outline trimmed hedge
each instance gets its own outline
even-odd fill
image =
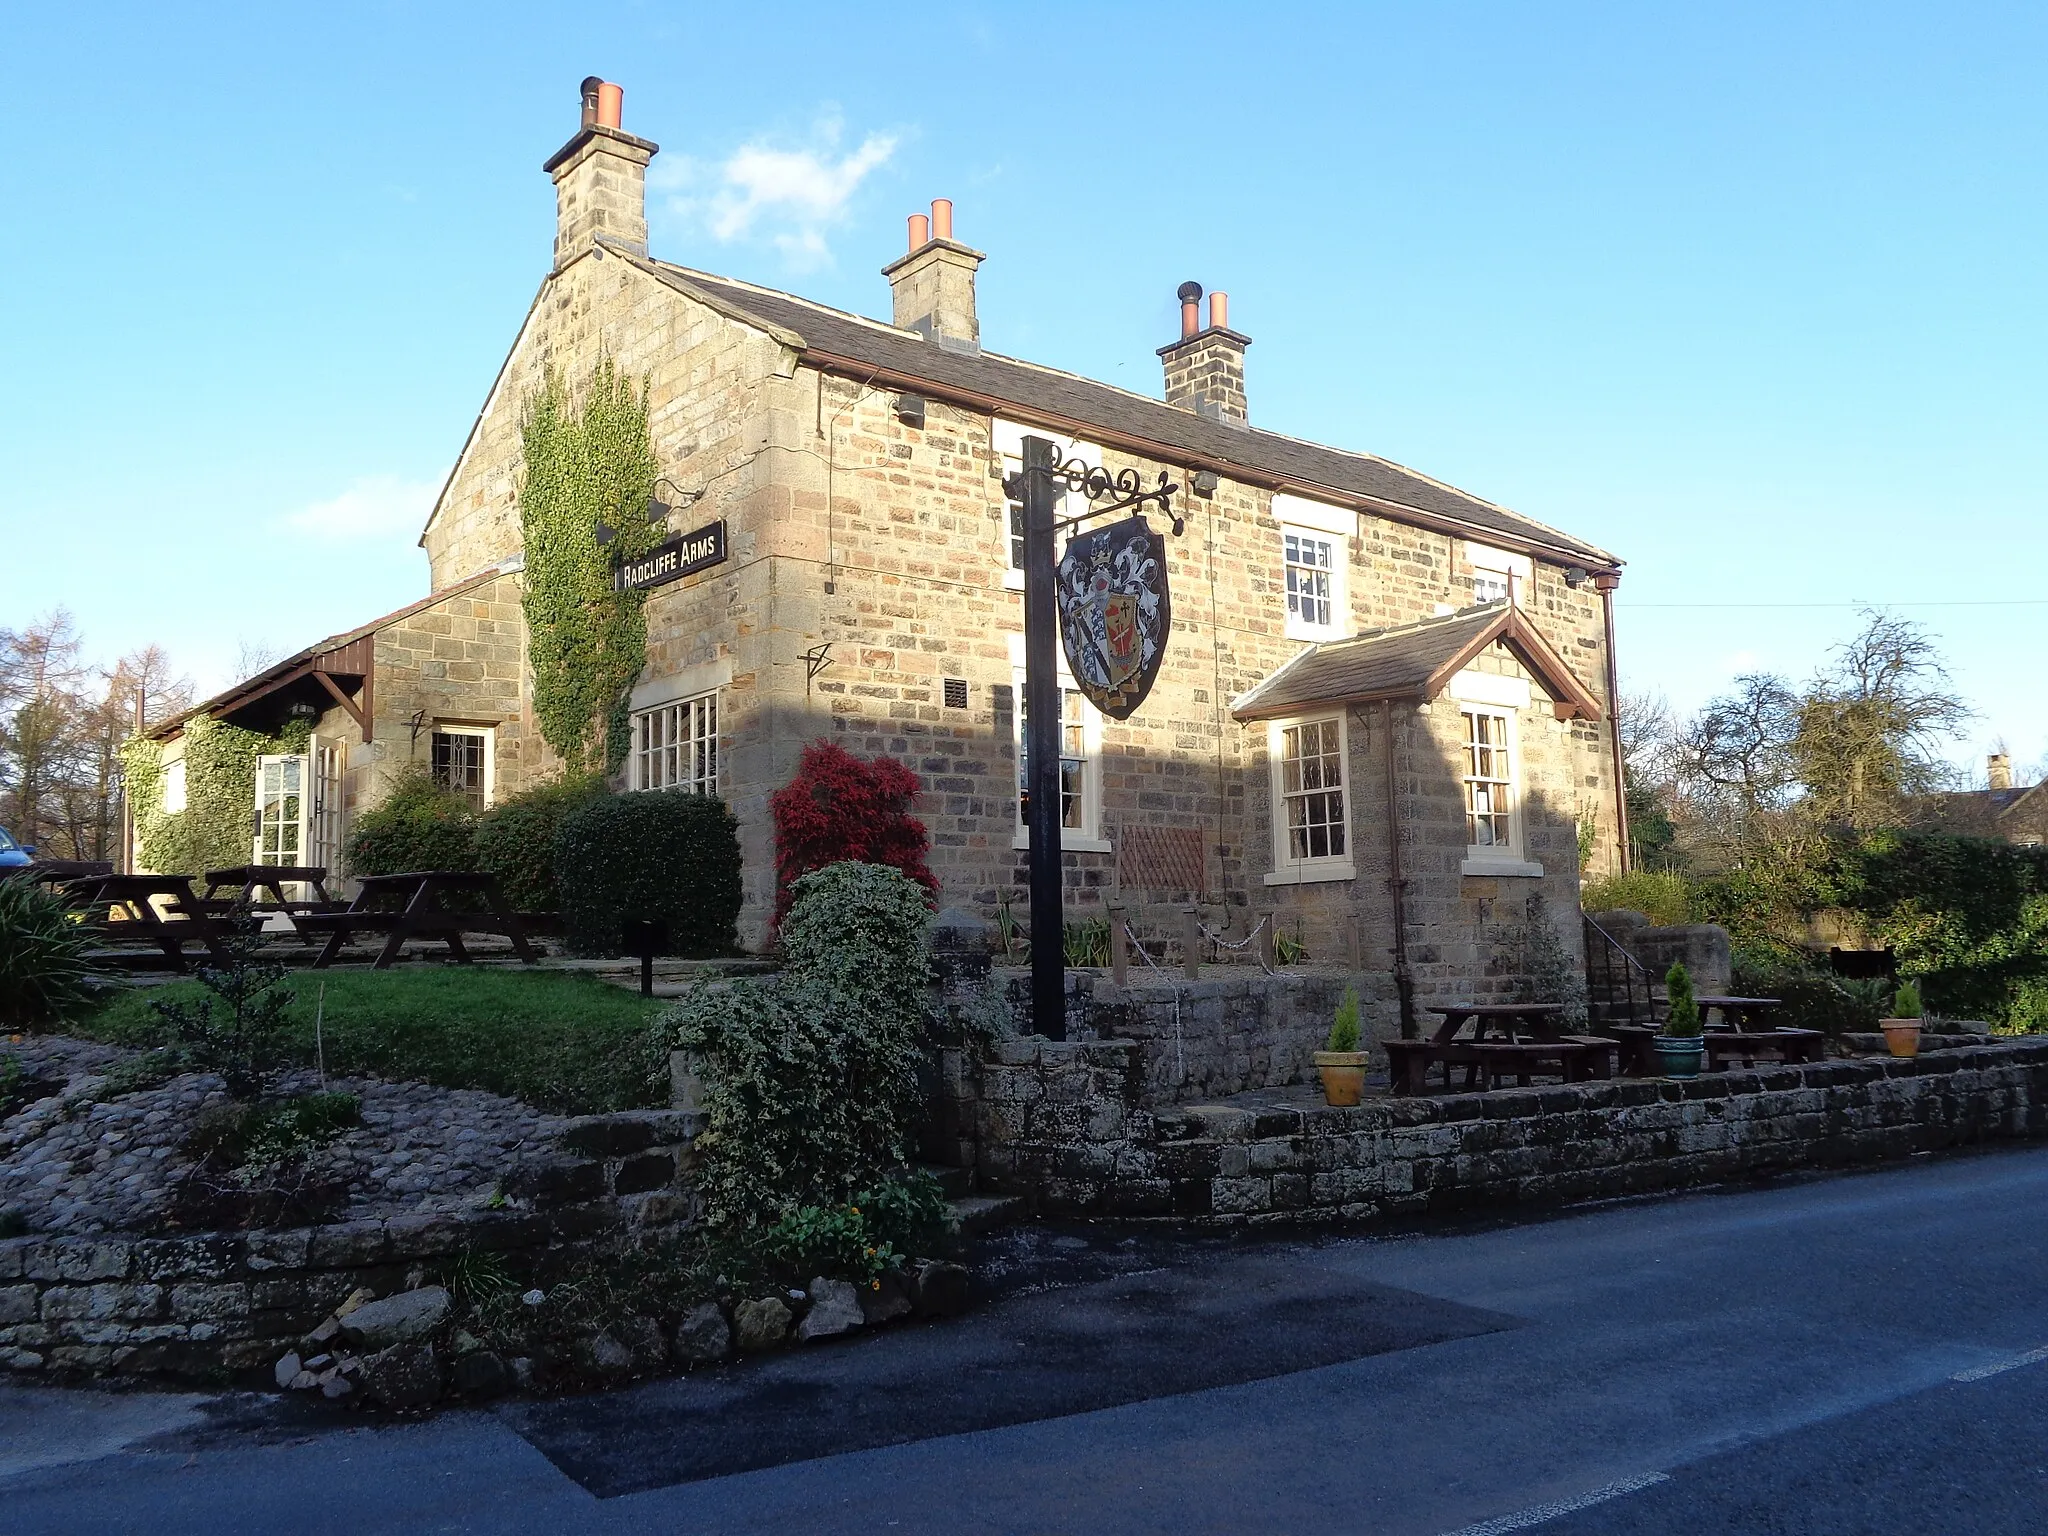
[[[605,796],[579,806],[564,818],[554,846],[555,878],[569,946],[580,955],[619,954],[624,920],[653,917],[668,926],[668,954],[727,955],[737,948],[736,920],[741,906],[741,865],[736,821],[722,800],[713,797],[656,790]]]
[[[578,776],[532,787],[490,809],[475,826],[475,864],[480,871],[496,876],[504,895],[515,909],[525,912],[554,912],[558,905],[555,872],[555,847],[562,825],[571,813],[608,792],[602,778]]]
[[[426,768],[413,765],[399,775],[386,799],[357,816],[346,840],[344,855],[348,871],[354,877],[433,870],[467,872],[477,869],[475,843],[476,818],[467,800],[436,783]]]

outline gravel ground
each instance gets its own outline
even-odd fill
[[[62,1090],[27,1105],[0,1124],[0,1209],[18,1212],[33,1232],[153,1231],[163,1225],[175,1184],[193,1165],[182,1145],[200,1111],[228,1099],[218,1077],[198,1072],[66,1112],[66,1103],[93,1095],[110,1065],[138,1053],[57,1037],[34,1037],[0,1045],[0,1058],[15,1056],[27,1078],[63,1081]],[[543,1157],[564,1120],[492,1093],[338,1077],[326,1086],[360,1096],[363,1122],[308,1160],[308,1171],[318,1178],[342,1178],[351,1192],[342,1219],[452,1210],[489,1201],[501,1180],[526,1160]],[[300,1093],[320,1086],[311,1072],[285,1076],[280,1089]]]

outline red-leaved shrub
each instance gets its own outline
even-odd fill
[[[926,864],[930,835],[922,822],[910,813],[910,804],[922,785],[916,773],[888,756],[866,761],[830,741],[819,740],[804,749],[794,778],[770,797],[775,830],[778,892],[775,920],[778,927],[792,902],[791,887],[799,877],[840,861],[853,860],[895,868],[936,896],[940,885]]]

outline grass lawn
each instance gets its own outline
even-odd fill
[[[648,1024],[664,1005],[584,974],[454,966],[444,969],[294,973],[284,983],[295,994],[289,1017],[292,1053],[309,1065],[315,1060],[315,1003],[325,983],[321,1031],[327,1069],[336,1075],[359,1074],[498,1092],[554,1112],[591,1113],[666,1103],[666,1087],[646,1080]],[[203,991],[194,981],[127,990],[94,1020],[66,1032],[121,1045],[153,1046],[169,1040],[150,999],[194,996]]]

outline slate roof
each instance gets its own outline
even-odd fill
[[[1311,644],[1232,704],[1233,715],[1240,720],[1270,719],[1317,707],[1384,700],[1428,701],[1440,694],[1453,675],[1495,642],[1505,643],[1543,683],[1561,717],[1601,718],[1598,702],[1522,610],[1500,601],[1409,624],[1370,632],[1349,639]]]
[[[1621,561],[1609,552],[1380,457],[1323,446],[1254,427],[1212,420],[1133,392],[994,353],[956,348],[886,324],[747,283],[646,258],[607,243],[606,254],[623,257],[675,289],[775,335],[815,365],[863,375],[874,373],[894,388],[908,386],[991,406],[1092,441],[1120,437],[1169,461],[1189,462],[1274,488],[1365,503],[1399,520],[1551,554],[1591,568],[1617,568]]]

